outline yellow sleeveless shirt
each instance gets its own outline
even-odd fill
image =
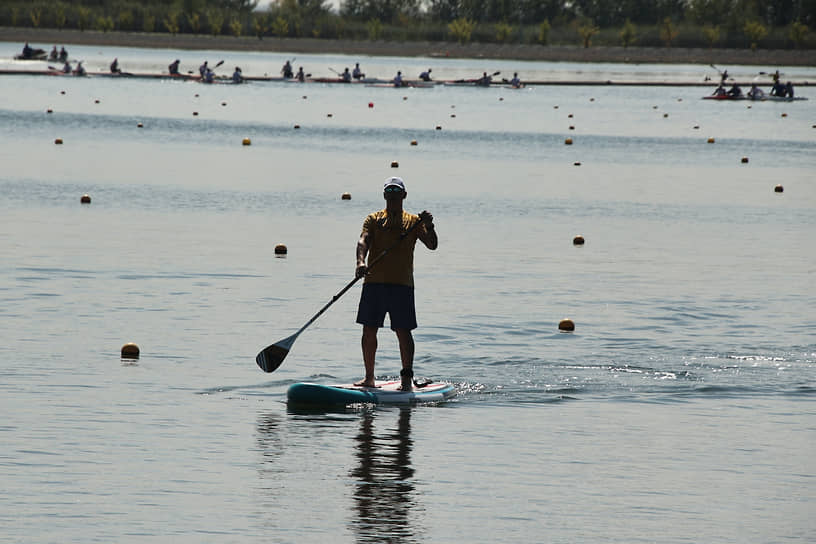
[[[404,285],[413,287],[413,258],[414,250],[418,236],[418,229],[414,229],[368,272],[364,280],[365,283],[383,283]],[[368,254],[368,263],[370,263],[386,249],[395,244],[402,234],[411,229],[419,220],[419,216],[403,211],[401,217],[394,214],[390,214],[384,209],[367,216],[363,223],[362,232],[368,234],[369,249]]]

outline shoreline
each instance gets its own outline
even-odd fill
[[[548,46],[513,44],[461,44],[450,42],[404,42],[333,40],[306,38],[268,38],[179,34],[87,31],[1,27],[0,40],[8,42],[31,43],[44,48],[54,45],[89,45],[194,50],[252,51],[275,53],[334,54],[413,57],[495,59],[529,61],[646,64],[695,64],[785,66],[816,66],[816,54],[808,50],[774,50],[677,48],[615,47]]]

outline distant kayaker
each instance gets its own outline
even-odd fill
[[[727,96],[727,93],[723,85],[719,85],[712,94],[712,96]]]
[[[65,74],[70,74],[72,70],[71,66],[70,65],[67,61],[65,61],[63,66],[62,71]]]
[[[305,76],[302,65],[298,70],[296,77],[297,81],[301,82],[301,83],[305,82]]]
[[[740,87],[739,87],[737,83],[734,83],[730,89],[726,93],[728,96],[736,98],[742,96],[742,91]]]
[[[785,87],[786,91],[786,96],[791,99],[794,98],[794,89],[791,81],[788,81]]]
[[[787,90],[786,85],[782,84],[778,79],[773,85],[770,92],[771,96],[777,96],[782,97],[786,96]]]
[[[293,70],[291,64],[289,60],[287,60],[281,70],[282,77],[286,79],[291,79],[293,76]]]
[[[30,47],[30,46],[28,42],[26,42],[22,50],[22,58],[25,59],[29,59],[32,57],[34,49]]]
[[[110,72],[114,74],[119,74],[121,73],[121,69],[119,68],[118,59],[119,58],[115,58],[111,64],[110,67]]]
[[[199,67],[200,77],[205,77],[206,72],[209,70],[208,63],[209,62],[205,60],[203,64]]]
[[[509,82],[512,87],[517,88],[521,88],[522,84],[518,75],[516,71],[513,78]]]
[[[404,84],[402,76],[401,71],[398,71],[392,82],[395,87],[400,87],[404,86]]]
[[[86,71],[83,65],[83,61],[79,61],[76,67],[73,72],[75,76],[84,76],[86,75]]]
[[[351,83],[352,79],[352,75],[347,66],[344,71],[341,75],[342,82],[345,83]]]
[[[365,75],[361,70],[359,63],[356,63],[354,68],[352,72],[352,77],[356,80],[362,79],[366,76]]]
[[[489,75],[485,72],[484,71],[482,77],[476,79],[475,83],[480,86],[486,86],[484,87],[490,86],[490,85],[492,81],[492,76]]]
[[[235,67],[235,71],[233,72],[232,79],[233,83],[243,83],[243,80],[242,71],[240,67]]]
[[[752,88],[748,91],[747,95],[750,99],[755,100],[760,100],[764,98],[765,94],[756,84],[752,84]]]
[[[438,240],[431,213],[424,211],[417,215],[403,211],[403,202],[407,195],[403,180],[397,176],[385,180],[383,196],[386,202],[385,209],[370,214],[365,218],[357,245],[355,277],[364,279],[356,321],[364,327],[361,340],[365,372],[365,378],[354,385],[375,387],[375,361],[378,329],[384,326],[385,314],[389,314],[390,326],[398,338],[402,368],[400,373],[402,390],[409,391],[413,388],[413,374],[414,342],[411,331],[417,327],[414,291],[413,258],[416,241],[420,240],[430,251],[438,248]],[[389,251],[375,267],[368,268],[385,250]]]
[[[68,53],[66,49],[62,45],[59,55],[59,60],[62,62],[66,62],[68,58]]]
[[[213,71],[210,68],[206,68],[206,70],[204,73],[203,78],[206,83],[213,83],[215,75]]]
[[[54,45],[52,50],[49,55],[49,60],[52,61],[57,61],[59,58],[59,53],[58,53],[56,45]]]
[[[420,73],[419,78],[421,80],[426,82],[430,82],[431,80],[431,74],[432,70],[430,67],[429,69]]]
[[[168,67],[169,73],[172,75],[179,75],[179,69],[180,61],[181,60],[177,59],[175,61],[171,63]]]

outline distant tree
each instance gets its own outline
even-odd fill
[[[257,36],[259,40],[262,40],[264,35],[269,31],[270,25],[271,23],[269,14],[265,13],[255,13],[253,19],[253,27],[255,35]]]
[[[42,8],[38,7],[30,9],[30,19],[33,27],[37,29],[40,25],[42,18]]]
[[[76,7],[77,22],[79,30],[83,31],[88,28],[89,23],[91,15],[91,11],[87,6],[83,6]]]
[[[795,21],[791,26],[789,34],[790,38],[794,43],[797,48],[801,46],[804,42],[809,32],[809,27],[805,24],[799,21]]]
[[[206,11],[207,20],[210,27],[210,32],[212,36],[217,36],[221,34],[226,17],[224,12],[220,9],[212,8]]]
[[[625,49],[629,47],[627,46],[634,44],[637,40],[637,29],[630,19],[627,19],[619,35],[621,39],[621,43]]]
[[[458,18],[447,25],[451,36],[455,38],[458,43],[463,44],[470,42],[472,33],[476,26],[476,22],[465,18]]]
[[[577,29],[578,34],[581,38],[584,48],[589,48],[591,44],[592,37],[597,34],[601,30],[598,26],[591,22],[586,22],[579,25]]]
[[[508,41],[514,30],[514,27],[505,22],[500,22],[496,24],[496,41],[499,43],[504,43]]]
[[[764,38],[768,33],[767,29],[760,21],[747,21],[743,27],[743,31],[750,42],[750,47],[752,50],[756,50],[758,46],[758,42]]]
[[[286,37],[289,33],[289,23],[283,16],[279,15],[272,21],[270,29],[273,35],[280,37]]]
[[[368,39],[371,41],[376,41],[382,38],[383,26],[381,21],[377,18],[373,18],[366,22],[366,27],[368,35]]]
[[[673,42],[678,36],[679,32],[674,26],[672,21],[670,17],[665,17],[660,26],[660,34],[661,40],[665,43],[666,47],[671,48]]]
[[[180,27],[178,20],[180,13],[176,11],[170,11],[165,17],[163,21],[164,26],[168,32],[172,35],[178,34]]]
[[[544,21],[539,24],[538,31],[538,42],[543,45],[548,44],[551,27],[549,20],[545,19]]]
[[[241,37],[243,30],[243,23],[237,18],[233,18],[229,23],[229,27],[232,34],[236,37]]]
[[[708,43],[710,50],[720,39],[720,26],[718,25],[710,26],[712,25],[704,25],[702,28],[702,32],[706,39]]]

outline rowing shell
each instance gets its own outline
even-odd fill
[[[709,96],[703,96],[702,99],[713,100],[740,101],[744,100],[755,101],[768,101],[787,102],[808,100],[808,98],[800,96],[792,97],[784,97],[771,95],[767,95],[760,97],[753,98],[745,95],[738,96],[718,95],[711,95]]]
[[[377,387],[362,387],[351,384],[335,385],[326,385],[311,383],[297,383],[290,386],[287,392],[288,402],[295,404],[338,405],[364,404],[408,404],[441,402],[456,396],[456,390],[452,384],[441,382],[432,382],[414,387],[412,391],[406,392],[399,390],[400,381],[376,381]]]

